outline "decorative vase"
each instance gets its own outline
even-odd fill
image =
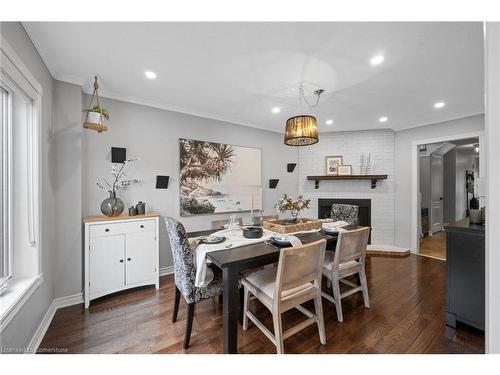
[[[138,215],[144,215],[145,213],[145,203],[141,201],[139,201],[136,205],[135,207]]]
[[[299,212],[297,211],[291,211],[292,218],[290,219],[285,219],[284,222],[287,225],[297,224],[299,221],[298,216],[299,218]]]
[[[101,212],[105,215],[109,217],[112,217],[120,215],[123,211],[124,209],[124,205],[123,201],[119,198],[116,197],[116,192],[110,192],[110,197],[105,199],[101,204]]]

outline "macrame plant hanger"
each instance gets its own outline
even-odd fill
[[[99,133],[103,132],[108,130],[108,127],[101,122],[104,117],[100,103],[98,89],[99,89],[98,78],[99,77],[95,76],[93,93],[91,98],[87,112],[85,121],[83,127],[87,129],[95,130]],[[93,108],[92,105],[95,96],[96,100],[96,103],[99,109],[100,119],[99,123],[89,122],[89,110]]]

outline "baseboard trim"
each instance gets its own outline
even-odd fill
[[[26,352],[28,354],[36,353],[58,309],[74,305],[84,303],[83,293],[78,293],[73,295],[57,298],[53,300],[39,325],[28,346]]]
[[[73,295],[57,298],[55,300],[57,309],[66,307],[78,304],[84,303],[83,293],[78,293]]]
[[[159,276],[163,276],[173,274],[174,272],[174,267],[172,266],[168,266],[166,267],[160,268],[159,275]]]
[[[37,329],[28,346],[25,354],[31,354],[36,353],[50,325],[57,310],[56,304],[56,299],[54,299],[50,305],[40,324]]]

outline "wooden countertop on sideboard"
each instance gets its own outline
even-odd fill
[[[160,215],[159,213],[155,212],[147,212],[146,214],[140,215],[129,216],[128,214],[124,214],[117,216],[112,217],[108,217],[103,215],[93,215],[85,217],[84,217],[83,221],[84,223],[88,223],[106,221],[122,220],[133,219],[142,219],[155,217],[159,217]]]

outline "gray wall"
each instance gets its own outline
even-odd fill
[[[443,157],[443,223],[448,223],[452,222],[456,220],[455,214],[456,202],[456,158],[457,150],[453,149],[446,153]]]
[[[82,264],[82,228],[81,224],[82,196],[82,89],[78,86],[54,80],[54,130],[52,140],[57,157],[55,161],[56,175],[54,187],[57,200],[55,207],[55,215],[57,223],[55,227],[56,254],[53,264],[53,272],[56,281],[54,285],[55,297],[63,297],[80,293],[82,286],[82,278],[74,276],[81,274]]]
[[[0,22],[0,31],[27,67],[31,73],[41,85],[43,90],[42,103],[41,135],[42,141],[42,208],[41,212],[42,216],[42,269],[44,276],[44,281],[24,305],[14,318],[1,334],[1,346],[10,348],[17,347],[22,348],[28,345],[48,309],[54,297],[53,282],[53,267],[55,256],[54,252],[55,246],[55,220],[54,212],[56,177],[57,173],[55,168],[56,152],[51,141],[50,129],[52,120],[52,105],[53,79],[25,31],[20,23]]]
[[[468,117],[396,132],[395,139],[395,245],[409,249],[411,245],[411,222],[412,188],[411,184],[412,178],[412,165],[411,161],[412,149],[412,142],[418,140],[429,139],[446,136],[451,136],[470,132],[479,131],[484,129],[484,114]]]
[[[297,191],[297,168],[294,173],[286,173],[286,163],[297,161],[297,149],[283,145],[283,134],[167,111],[110,99],[102,99],[102,103],[110,110],[109,131],[99,134],[92,131],[84,131],[83,138],[83,215],[99,214],[100,202],[107,197],[106,193],[96,187],[96,182],[99,178],[109,176],[111,166],[110,159],[110,151],[112,146],[127,148],[127,157],[141,157],[130,170],[129,176],[143,180],[142,184],[134,185],[119,194],[127,207],[141,200],[145,201],[149,210],[157,211],[163,216],[179,217],[179,138],[187,138],[262,148],[262,176],[264,209],[267,214],[275,214],[274,204],[284,192],[295,195]],[[210,221],[217,218],[227,218],[229,214],[219,214],[188,217],[180,218],[188,231],[210,228]],[[163,220],[160,220],[160,268],[173,265]],[[155,175],[168,175],[170,178],[168,190],[155,190]],[[268,181],[271,177],[280,179],[276,190],[268,189]],[[74,273],[75,277],[79,277],[75,266]],[[84,102],[88,104],[88,95]]]

